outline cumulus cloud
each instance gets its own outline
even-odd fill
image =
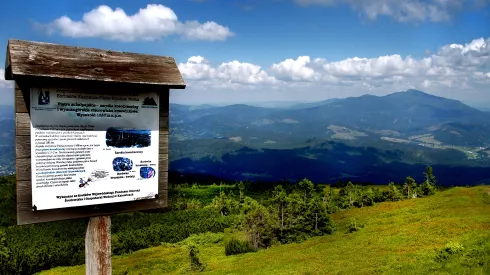
[[[464,0],[460,1],[448,0],[361,0],[363,1],[355,0],[293,0],[301,5],[348,5],[358,11],[369,19],[374,20],[380,16],[388,16],[400,22],[415,22],[427,21],[438,22],[450,20],[453,14],[464,8],[473,7],[480,7],[487,5],[489,1],[485,0]]]
[[[0,88],[12,88],[13,86],[13,81],[6,81],[5,78],[5,71],[4,69],[0,69]]]
[[[63,16],[47,24],[37,24],[37,27],[43,28],[49,33],[54,33],[59,32],[61,35],[75,38],[98,37],[113,40],[118,40],[127,42],[141,40],[152,41],[170,35],[178,35],[185,39],[192,40],[217,41],[224,41],[235,34],[227,27],[212,21],[201,23],[197,21],[191,21],[181,22],[173,10],[161,4],[150,4],[139,10],[136,14],[128,15],[122,8],[117,8],[113,9],[107,5],[102,5],[84,14],[81,21],[77,21],[72,19],[67,16]]]
[[[198,56],[192,56],[184,63],[179,63],[178,66],[185,80],[198,81],[205,83],[205,86],[235,88],[256,84],[276,84],[279,82],[273,77],[268,75],[260,66],[249,63],[240,62],[236,60],[222,63],[214,68],[205,58]],[[203,88],[207,87],[201,86]]]
[[[329,61],[323,58],[313,58],[309,56],[300,56],[296,58],[290,58],[263,68],[254,64],[235,61],[227,62],[214,66],[202,56],[192,56],[184,63],[180,63],[179,67],[190,88],[195,87],[200,89],[213,88],[228,88],[254,90],[265,92],[272,89],[304,94],[305,98],[316,93],[318,97],[355,96],[367,93],[380,95],[413,88],[419,89],[436,94],[453,98],[466,98],[470,96],[483,96],[490,97],[486,93],[490,84],[490,39],[479,38],[464,44],[454,44],[446,45],[422,58],[393,54],[372,58],[354,57],[336,61]]]

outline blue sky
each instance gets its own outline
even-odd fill
[[[453,1],[449,0],[364,0],[229,0],[107,1],[86,0],[80,1],[44,1],[18,0],[2,2],[2,15],[0,19],[0,48],[5,49],[9,38],[21,39],[134,52],[174,56],[188,86],[186,90],[173,91],[171,101],[182,103],[226,103],[288,100],[297,101],[311,101],[337,97],[359,96],[366,93],[380,95],[415,88],[437,95],[457,99],[471,104],[490,105],[490,95],[487,88],[490,84],[490,0]],[[11,84],[0,80],[0,91],[10,94]],[[0,97],[0,104],[11,104],[11,97]],[[4,64],[5,55],[0,55],[0,63]]]

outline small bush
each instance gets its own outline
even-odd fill
[[[225,245],[225,254],[226,256],[233,255],[241,254],[251,252],[255,252],[255,250],[249,243],[249,242],[236,239],[237,238],[233,238],[229,240],[228,240]]]
[[[355,219],[351,219],[348,229],[349,234],[350,233],[358,231],[365,227],[364,226],[364,225],[356,219],[354,218]]]
[[[188,245],[190,264],[190,270],[195,271],[202,271],[204,270],[205,266],[201,261],[199,257],[199,250],[196,244],[191,243]]]
[[[437,251],[437,254],[436,259],[438,262],[442,262],[447,260],[453,255],[461,253],[464,249],[464,248],[460,243],[453,241],[451,241],[445,245],[445,247]]]

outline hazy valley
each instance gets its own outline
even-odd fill
[[[304,103],[283,107],[257,107],[243,104],[215,107],[207,105],[201,106],[189,106],[170,103],[170,170],[186,173],[210,175],[227,179],[242,179],[272,181],[288,179],[297,180],[306,177],[317,182],[329,183],[341,179],[349,179],[353,181],[386,184],[390,181],[403,181],[409,174],[417,179],[422,177],[421,172],[426,165],[432,165],[438,173],[441,184],[452,185],[476,184],[490,180],[490,173],[487,168],[490,164],[490,113],[470,107],[458,101],[433,96],[415,89],[379,97],[370,95],[340,99],[332,99],[315,103]]]
[[[259,107],[242,104],[223,106],[202,105],[198,106],[170,103],[170,170],[182,174],[213,176],[227,180],[259,180],[263,181],[298,180],[306,177],[316,182],[333,183],[338,180],[347,180],[385,184],[391,181],[402,182],[408,174],[417,179],[422,178],[421,172],[426,165],[433,165],[442,185],[471,185],[485,182],[490,179],[490,113],[470,107],[458,101],[433,96],[420,91],[411,90],[379,97],[370,95],[340,99],[332,99],[319,102],[291,104],[277,107]],[[14,173],[14,121],[13,107],[3,105],[0,109],[0,148],[0,174],[4,175]]]

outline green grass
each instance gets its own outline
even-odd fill
[[[201,259],[206,266],[204,274],[490,274],[490,188],[481,186],[470,188],[453,188],[424,199],[416,199],[390,203],[382,203],[372,207],[342,211],[331,215],[339,229],[332,235],[312,238],[300,244],[279,245],[257,252],[231,256],[225,256],[223,242],[200,245]],[[130,255],[113,257],[113,274],[178,274],[185,273],[189,265],[186,246],[181,245],[164,245],[138,251]],[[40,273],[44,275],[71,274],[85,274],[84,265],[75,267],[57,268]],[[437,261],[438,251],[447,247],[459,247],[460,243],[464,249],[448,256],[446,260]],[[353,218],[365,226],[361,230],[353,233],[347,233],[349,225]]]

